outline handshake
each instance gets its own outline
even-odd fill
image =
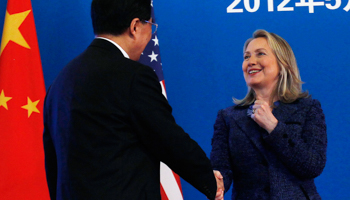
[[[215,200],[224,200],[224,190],[225,190],[224,186],[223,177],[220,172],[221,171],[213,170],[215,178],[216,178],[217,186],[217,191],[216,195]]]

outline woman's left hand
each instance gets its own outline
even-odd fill
[[[263,128],[269,133],[270,133],[274,130],[277,125],[278,121],[274,116],[272,113],[272,111],[268,103],[262,100],[256,100],[253,106],[253,113],[251,116],[251,117],[257,124]]]

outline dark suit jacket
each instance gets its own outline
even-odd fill
[[[211,161],[214,169],[220,170],[224,177],[225,187],[227,191],[233,181],[233,188],[232,199],[241,200],[250,199],[265,200],[263,199],[282,200],[304,200],[308,199],[317,200],[321,198],[317,192],[314,182],[314,178],[320,175],[325,166],[326,160],[326,150],[327,142],[325,118],[319,101],[309,98],[307,99],[299,99],[293,103],[288,104],[280,103],[278,107],[273,110],[274,116],[278,119],[278,123],[275,129],[269,134],[247,115],[247,111],[248,107],[233,106],[219,111],[216,122],[214,126],[214,135],[212,141]]]
[[[155,200],[160,199],[160,160],[166,164],[183,178],[211,199],[215,198],[216,184],[210,162],[206,155],[196,142],[191,139],[175,121],[171,113],[172,109],[162,94],[160,85],[156,75],[151,68],[124,57],[118,48],[108,41],[101,39],[95,39],[87,50],[73,60],[63,69],[50,87],[45,100],[44,111],[44,138],[45,158],[47,178],[51,199],[66,200]]]

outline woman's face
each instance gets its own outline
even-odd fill
[[[273,88],[277,84],[279,72],[279,69],[276,57],[267,42],[266,38],[256,38],[251,41],[248,45],[244,54],[244,60],[242,66],[243,74],[246,82],[248,86],[255,90],[258,89],[264,89]]]

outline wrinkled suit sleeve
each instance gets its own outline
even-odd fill
[[[196,142],[189,137],[180,126],[177,125],[172,115],[172,110],[166,99],[162,94],[160,85],[158,79],[152,69],[148,67],[143,67],[136,72],[131,84],[130,92],[131,106],[130,113],[132,122],[141,141],[151,154],[155,156],[161,161],[168,165],[171,169],[196,188],[210,199],[215,199],[216,191],[216,183],[211,166],[210,162],[205,153]]]

